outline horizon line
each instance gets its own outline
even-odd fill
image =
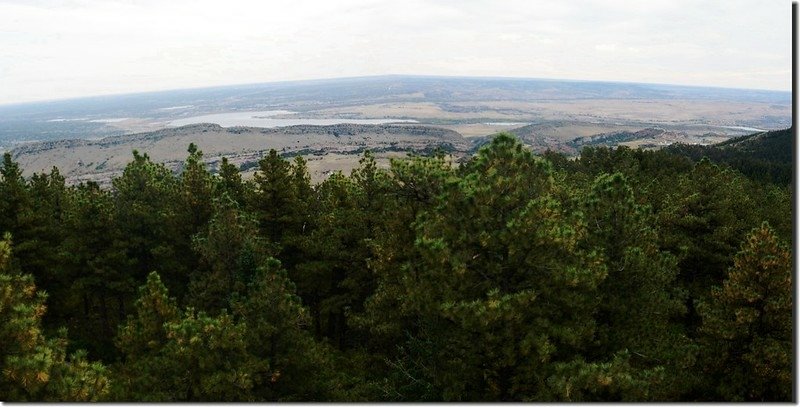
[[[480,76],[446,75],[408,74],[382,74],[376,75],[349,76],[283,80],[216,85],[206,85],[202,86],[116,93],[106,93],[49,99],[44,99],[21,102],[0,102],[0,108],[29,105],[44,104],[110,97],[120,97],[194,90],[206,90],[267,85],[312,83],[361,79],[375,79],[396,77],[401,78],[473,79],[482,80],[518,80],[564,82],[577,82],[615,84],[663,86],[704,89],[714,89],[792,94],[792,90],[781,90],[757,88],[743,88],[707,85],[691,85],[670,83],[609,80],[552,78],[519,76]]]

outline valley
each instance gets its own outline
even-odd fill
[[[550,149],[575,157],[584,146],[625,145],[635,148],[659,148],[676,143],[707,145],[750,133],[788,127],[791,121],[791,94],[784,92],[639,84],[506,78],[472,78],[468,77],[387,76],[260,84],[98,97],[17,105],[0,106],[0,149],[9,150],[28,176],[57,166],[70,183],[91,180],[107,185],[112,177],[119,174],[135,149],[179,172],[189,142],[199,145],[212,169],[223,156],[240,167],[247,178],[258,158],[273,148],[285,156],[301,155],[308,159],[312,180],[317,183],[336,170],[348,173],[365,149],[375,152],[379,165],[387,166],[390,157],[426,152],[441,146],[458,161],[500,132],[510,132],[538,154]]]
[[[232,127],[226,128],[213,124],[195,124],[176,128],[169,128],[147,133],[109,137],[98,140],[64,140],[30,143],[19,146],[12,150],[12,158],[21,164],[25,176],[50,171],[55,165],[70,184],[91,180],[108,187],[112,178],[120,175],[125,166],[131,159],[133,150],[148,154],[154,161],[163,163],[173,171],[179,171],[187,155],[186,148],[193,142],[204,154],[204,158],[212,172],[216,170],[223,157],[241,168],[244,178],[249,178],[257,168],[257,162],[273,148],[286,157],[301,155],[309,162],[309,172],[313,182],[320,182],[333,171],[340,170],[348,175],[366,149],[374,153],[379,164],[387,167],[389,158],[414,153],[426,154],[440,148],[461,158],[470,151],[473,144],[454,131],[440,128],[412,125],[375,125],[341,124],[325,126],[300,125],[276,128]]]

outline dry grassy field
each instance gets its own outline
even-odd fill
[[[442,144],[461,158],[492,135],[505,130],[514,133],[535,152],[553,150],[576,156],[584,145],[626,145],[632,147],[654,148],[674,143],[708,144],[757,131],[785,128],[792,122],[789,93],[710,88],[673,87],[665,85],[501,79],[390,76],[289,84],[267,84],[239,87],[176,91],[159,94],[123,95],[107,99],[73,101],[0,109],[0,149],[10,149],[28,176],[57,166],[71,182],[91,179],[106,183],[131,160],[134,148],[178,171],[190,142],[199,146],[212,168],[224,156],[247,171],[268,150],[274,148],[286,156],[302,155],[308,159],[312,178],[317,182],[334,171],[350,172],[366,148],[376,153],[381,165],[388,165],[389,157],[424,151]],[[263,111],[287,111],[269,118],[290,119],[292,123],[306,119],[347,120],[412,120],[414,124],[297,126],[269,128],[220,127],[214,124],[200,124],[177,128],[169,124],[208,120],[209,115],[221,113],[245,116]]]
[[[424,152],[439,147],[462,154],[470,150],[471,144],[457,133],[447,129],[410,125],[366,125],[296,126],[270,129],[238,127],[224,128],[217,125],[201,124],[132,135],[111,137],[99,140],[72,140],[32,143],[13,149],[13,158],[20,163],[25,175],[48,171],[54,166],[71,182],[92,180],[107,184],[112,176],[119,174],[132,159],[132,150],[148,154],[153,161],[165,164],[176,171],[187,156],[187,148],[190,143],[196,144],[213,170],[222,157],[226,157],[233,163],[248,169],[272,148],[287,156],[301,155],[307,158],[313,179],[320,180],[335,170],[348,171],[356,166],[359,157],[366,150],[375,151],[382,165],[388,164],[388,157],[404,156],[408,152]]]

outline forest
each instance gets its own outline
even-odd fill
[[[57,169],[25,178],[10,154],[4,154],[0,176],[0,401],[793,401],[792,178],[785,150],[767,154],[761,150],[791,147],[792,129],[766,134],[789,143],[741,141],[716,147],[679,146],[655,151],[600,147],[585,148],[576,160],[551,152],[536,157],[511,135],[500,133],[466,162],[456,163],[443,152],[394,160],[388,169],[379,168],[368,151],[350,175],[335,173],[318,185],[311,184],[303,157],[284,158],[274,150],[260,160],[253,180],[243,180],[238,168],[225,160],[212,174],[197,146],[191,144],[179,175],[138,151],[109,190],[90,182],[68,187]]]

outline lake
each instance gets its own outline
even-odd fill
[[[168,125],[177,127],[191,124],[206,123],[210,123],[217,124],[223,127],[243,126],[268,128],[298,125],[329,125],[345,123],[360,124],[412,123],[416,123],[416,120],[387,119],[317,119],[299,118],[295,119],[283,118],[272,118],[272,116],[297,113],[296,112],[280,110],[262,111],[237,112],[202,115],[179,119],[171,121]]]

